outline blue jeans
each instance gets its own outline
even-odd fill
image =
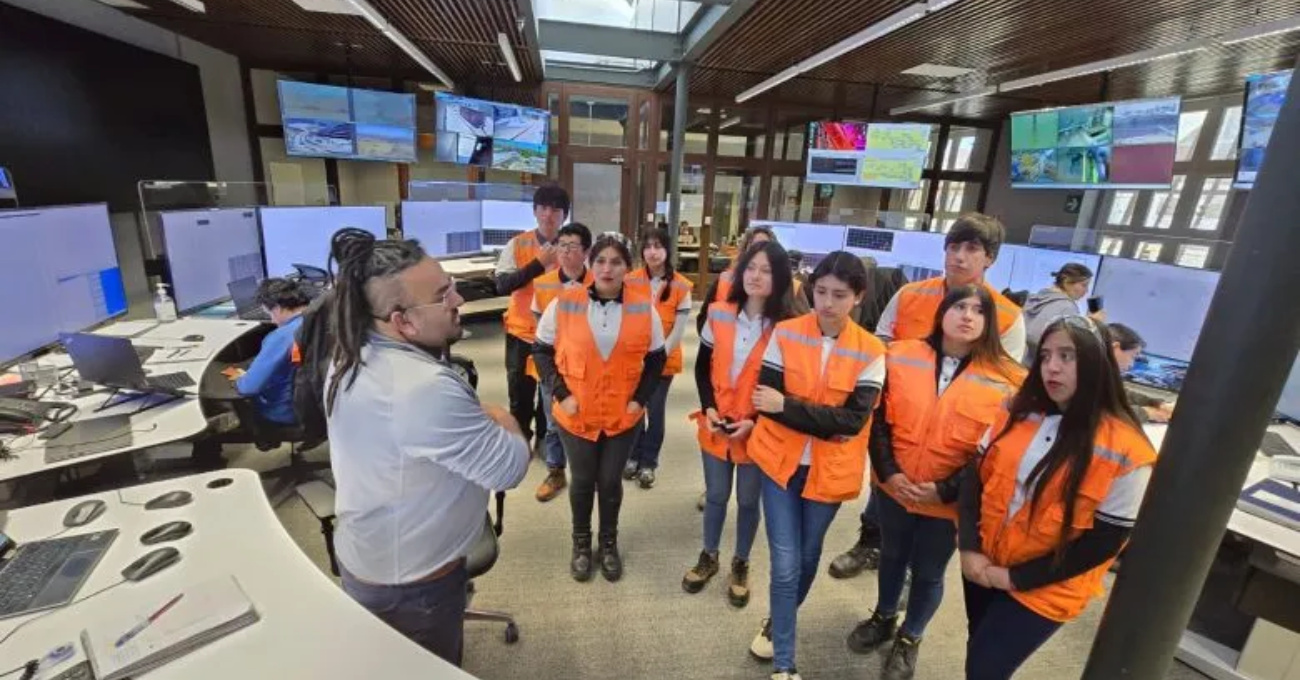
[[[398,585],[375,585],[359,581],[340,565],[340,572],[344,591],[361,605],[400,633],[436,655],[457,666],[461,665],[463,653],[463,621],[468,602],[467,584],[468,576],[463,560],[460,565],[446,575],[434,580]]]
[[[913,638],[921,639],[926,627],[937,611],[943,598],[945,570],[956,549],[956,527],[951,520],[913,514],[883,491],[879,496],[878,505],[882,536],[881,556],[879,570],[877,612],[886,617],[897,614],[909,567],[912,573],[912,585],[902,632]]]
[[[541,382],[542,410],[546,423],[546,430],[543,440],[543,454],[545,463],[548,468],[564,469],[566,465],[565,455],[556,424],[552,416],[552,405],[553,397],[549,388],[545,381]]]
[[[783,489],[765,474],[762,481],[762,503],[771,560],[770,601],[774,650],[773,671],[788,671],[795,668],[797,610],[806,598],[818,570],[825,535],[840,507],[840,503],[830,504],[804,499],[801,495],[807,480],[810,467],[801,465]]]
[[[968,622],[968,636],[966,667],[966,680],[1010,680],[1017,669],[1063,625],[1043,617],[1025,607],[1004,591],[986,588],[963,578]]]
[[[638,463],[638,468],[657,469],[665,433],[666,403],[673,376],[662,376],[646,407],[646,416],[641,422],[636,444],[633,449],[630,460]]]
[[[732,488],[734,475],[738,510],[737,519],[735,556],[748,561],[757,531],[761,513],[759,501],[763,474],[756,464],[737,464],[702,452],[706,497],[703,521],[703,548],[710,553],[718,553]]]

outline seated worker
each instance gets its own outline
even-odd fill
[[[232,379],[237,390],[243,396],[250,397],[260,418],[281,425],[295,425],[296,419],[293,404],[295,368],[292,357],[295,337],[301,325],[301,315],[310,303],[310,299],[296,281],[280,278],[271,278],[263,281],[258,288],[257,300],[266,310],[277,327],[263,339],[261,349],[247,370],[229,369],[224,373]]]
[[[1145,341],[1132,329],[1119,323],[1107,324],[1112,342],[1112,352],[1121,376],[1131,369],[1137,357],[1145,347]],[[1140,423],[1167,423],[1172,417],[1174,404],[1127,387],[1126,392],[1131,406]]]
[[[1036,356],[1037,345],[1046,326],[1060,317],[1080,315],[1078,301],[1086,297],[1094,274],[1086,265],[1071,262],[1052,273],[1054,284],[1029,296],[1024,306],[1023,314],[1026,330],[1028,352],[1023,360],[1030,364]],[[1104,312],[1099,311],[1089,315],[1096,321],[1105,321]]]

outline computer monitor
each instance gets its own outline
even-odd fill
[[[862,227],[848,227],[845,250],[860,256],[870,256],[876,260],[878,266],[900,269],[909,281],[918,281],[943,275],[945,258],[944,251],[945,234],[932,232],[914,232]]]
[[[370,232],[378,239],[385,239],[387,230],[385,209],[381,206],[331,206],[327,207],[264,207],[259,210],[266,275],[272,277],[286,276],[296,272],[294,264],[303,264],[327,270],[331,238],[338,230],[348,227],[357,228]]]
[[[516,235],[537,228],[532,202],[492,200],[483,200],[482,205],[482,250],[492,252],[498,252],[503,249],[510,239]]]
[[[1295,423],[1300,424],[1300,357],[1299,355],[1291,370],[1288,380],[1285,385],[1276,410],[1279,415]]]
[[[255,207],[241,208],[164,212],[160,214],[163,236],[175,301],[182,314],[227,298],[227,283],[249,276],[259,280],[264,277],[260,237]]]
[[[0,211],[0,310],[0,365],[12,362],[57,341],[60,333],[84,330],[126,313],[128,303],[106,204],[93,204],[24,210]]]
[[[1094,294],[1104,297],[1107,322],[1124,324],[1134,329],[1147,342],[1146,353],[1187,363],[1190,359],[1219,280],[1218,272],[1106,256],[1100,265],[1093,289]]]
[[[478,201],[446,201],[428,202],[408,201],[402,203],[402,224],[404,238],[418,240],[429,255],[436,258],[447,258],[472,255],[482,252],[482,203]]]

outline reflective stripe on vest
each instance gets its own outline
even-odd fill
[[[645,286],[652,296],[652,301],[659,315],[665,338],[671,335],[678,321],[677,311],[684,299],[693,290],[693,284],[682,274],[675,272],[673,278],[665,283],[670,291],[666,300],[661,299],[662,289],[659,294],[654,294],[648,270],[643,267],[628,274],[625,283]],[[669,354],[662,375],[671,376],[681,373],[684,365],[684,355],[681,343]]]
[[[892,341],[928,338],[933,330],[936,315],[946,293],[946,285],[943,276],[906,284],[898,293],[897,313]],[[1004,336],[1020,318],[1021,309],[984,282],[984,285],[997,307],[999,333]]]
[[[757,385],[762,365],[762,358],[772,335],[772,329],[768,327],[750,351],[741,370],[733,383],[731,379],[734,359],[738,316],[735,304],[725,303],[720,306],[710,306],[709,323],[714,339],[710,375],[718,414],[733,421],[757,418],[752,402],[753,393]],[[696,411],[690,417],[697,422],[697,439],[703,451],[713,456],[739,464],[751,462],[746,450],[747,440],[732,440],[724,434],[712,432],[702,411]]]

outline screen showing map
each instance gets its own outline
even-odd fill
[[[366,90],[281,80],[278,86],[287,152],[290,156],[302,156],[412,163],[416,162],[415,95]]]
[[[919,188],[928,155],[931,136],[931,126],[926,124],[904,124],[823,121],[810,123],[807,181],[822,184],[838,184],[855,186],[912,189]]]

